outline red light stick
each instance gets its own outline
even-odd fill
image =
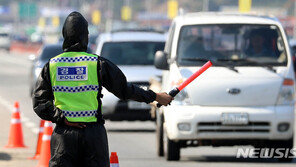
[[[203,65],[200,69],[193,74],[187,79],[179,86],[171,90],[169,93],[170,96],[174,97],[183,89],[190,83],[194,80],[205,71],[210,67],[212,66],[212,65],[211,61],[209,61]],[[159,104],[157,104],[157,107],[161,107],[161,105]]]

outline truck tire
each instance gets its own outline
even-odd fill
[[[156,123],[156,136],[157,140],[156,138],[157,144],[156,142],[157,150],[157,154],[159,157],[163,157],[164,155],[164,146],[163,135],[164,137],[163,132],[163,126],[164,118],[163,114],[160,114],[158,110],[157,112]]]
[[[167,139],[167,146],[166,159],[169,161],[178,161],[180,158],[180,147],[178,142],[173,141],[168,138]]]

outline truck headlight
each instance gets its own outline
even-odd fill
[[[190,123],[179,123],[177,124],[178,130],[183,131],[190,131],[191,130],[191,126]]]
[[[284,81],[280,92],[279,95],[277,103],[277,105],[293,105],[294,103],[294,81],[291,79],[284,79]]]
[[[186,90],[186,88],[185,88],[181,91],[175,96],[173,102],[172,100],[172,104],[181,105],[189,105],[191,104],[188,94]]]

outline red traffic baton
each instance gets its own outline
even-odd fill
[[[210,67],[212,66],[212,62],[210,61],[209,61],[203,65],[200,69],[193,74],[180,85],[181,86],[176,87],[169,92],[169,95],[173,97],[174,97],[183,89],[194,80],[205,71]],[[157,106],[157,107],[161,107],[162,105],[158,103]]]

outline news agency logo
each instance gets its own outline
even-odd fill
[[[295,158],[296,156],[296,148],[258,148],[238,148],[236,158],[274,158]]]

